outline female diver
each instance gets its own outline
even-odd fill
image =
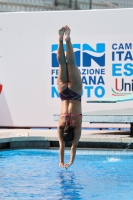
[[[60,150],[59,148],[60,154],[60,161],[59,166],[67,169],[69,166],[73,164],[75,158],[76,152],[76,148],[80,138],[81,134],[82,115],[81,106],[81,105],[82,83],[80,74],[79,73],[78,69],[75,63],[75,58],[71,42],[70,35],[70,29],[67,25],[58,30],[58,37],[59,41],[57,54],[57,58],[59,63],[58,82],[58,92],[60,96],[61,100],[61,104],[60,115],[58,123],[58,134],[59,142]],[[67,164],[64,164],[64,154],[65,142],[70,142],[72,143],[71,147],[70,160]],[[66,42],[66,58],[65,56],[63,44],[63,38]]]

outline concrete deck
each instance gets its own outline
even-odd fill
[[[53,129],[42,130],[38,129],[32,130],[34,129],[0,129],[0,149],[4,149],[31,148],[46,148],[57,147],[59,146],[57,134],[57,130]],[[82,134],[78,145],[79,148],[106,148],[110,149],[111,148],[119,149],[123,149],[128,147],[129,149],[133,149],[133,139],[130,135],[130,130],[129,132],[121,131],[100,130],[82,130]],[[70,147],[70,144],[65,145],[69,147]]]

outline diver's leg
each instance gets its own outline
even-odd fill
[[[67,25],[65,28],[65,37],[64,37],[66,41],[66,53],[67,61],[68,77],[68,87],[74,91],[75,92],[79,94],[83,93],[82,92],[82,83],[80,74],[75,62],[75,57],[72,46],[70,36],[70,29]]]
[[[58,35],[59,40],[58,44],[57,59],[59,63],[58,79],[57,82],[58,80],[58,91],[59,93],[63,91],[65,88],[66,90],[66,88],[68,84],[68,74],[67,70],[66,61],[64,50],[63,43],[64,29],[63,27],[59,30]]]

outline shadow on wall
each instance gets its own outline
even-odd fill
[[[7,102],[3,91],[1,89],[0,98],[0,127],[2,127],[13,126],[13,122],[9,108]]]

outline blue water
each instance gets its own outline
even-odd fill
[[[101,155],[77,155],[74,164],[67,170],[58,167],[59,161],[59,156],[58,151],[42,150],[15,150],[11,151],[0,151],[0,200],[29,200],[33,199],[38,200],[92,200],[133,200],[133,155],[119,155],[113,156]],[[69,159],[69,154],[66,154],[65,157],[66,163]]]

